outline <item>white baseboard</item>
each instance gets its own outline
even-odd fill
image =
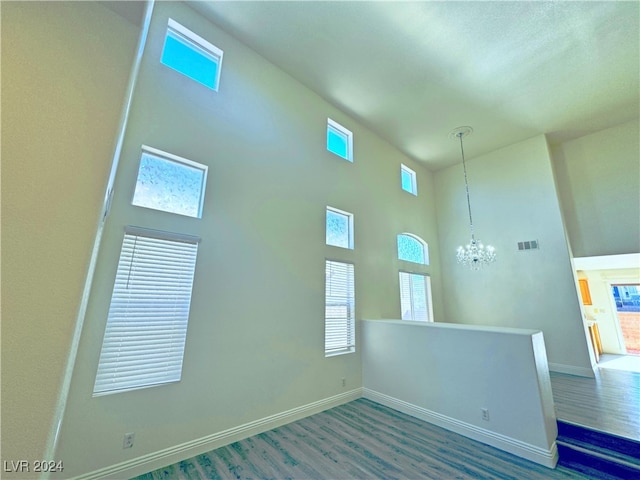
[[[484,429],[429,410],[367,388],[363,388],[363,397],[412,416],[472,439],[492,446],[550,468],[555,468],[558,460],[557,447],[555,441],[549,450],[544,449],[501,434]]]
[[[555,372],[573,375],[591,378],[595,378],[595,374],[593,368],[583,367],[579,367],[571,365],[560,364],[554,363],[548,363],[549,370]]]
[[[331,408],[344,404],[362,397],[362,389],[358,388],[337,395],[301,406],[229,429],[155,452],[78,476],[76,480],[87,480],[113,478],[131,478],[206,452],[298,420]]]

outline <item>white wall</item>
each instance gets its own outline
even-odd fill
[[[640,253],[640,124],[636,120],[578,138],[552,147],[552,155],[558,183],[558,189],[573,254],[577,257]]]
[[[482,133],[479,129],[465,140],[465,150],[470,158],[467,165],[472,208],[476,237],[497,248],[497,261],[484,269],[475,273],[456,263],[455,252],[457,246],[468,242],[470,237],[462,168],[461,164],[437,172],[435,177],[445,313],[447,322],[543,330],[550,367],[555,370],[584,375],[593,375],[568,247],[556,194],[552,169],[545,137],[539,136],[473,159],[473,137]],[[539,240],[540,250],[518,251],[517,241]]]
[[[555,444],[557,428],[544,342],[542,333],[529,330],[387,320],[363,321],[363,380],[364,396],[456,432],[550,467],[556,466],[557,456]],[[482,420],[482,409],[489,409],[489,420]]]
[[[2,460],[43,460],[69,349],[112,155],[114,140],[137,37],[137,28],[97,3],[79,2],[1,2],[2,38],[2,342]],[[33,479],[34,472],[24,474]]]
[[[112,211],[106,227],[56,456],[65,459],[65,477],[154,456],[155,452],[191,444],[204,438],[330,398],[361,387],[360,345],[355,354],[324,358],[324,258],[355,262],[357,317],[377,318],[400,315],[396,234],[409,231],[427,240],[434,260],[425,270],[433,276],[436,317],[442,309],[432,175],[383,141],[180,2],[157,2],[136,90],[115,189]],[[181,383],[100,397],[91,398],[123,227],[128,224],[199,235],[202,239],[199,250]],[[129,206],[142,143],[209,165],[208,182],[202,221]],[[220,89],[217,94],[159,63],[168,16],[220,47],[224,52]],[[328,204],[355,214],[355,251],[325,246],[325,209]],[[326,151],[326,123],[329,116],[354,132],[354,163],[349,163]],[[419,197],[400,190],[400,163],[408,165],[418,173]],[[134,448],[122,450],[122,436],[135,431]],[[170,462],[165,456],[144,464],[147,471]],[[205,442],[197,446],[204,452],[213,446]],[[184,450],[185,457],[198,452]]]

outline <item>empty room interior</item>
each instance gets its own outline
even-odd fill
[[[216,451],[304,421],[380,415],[380,422],[416,421],[416,436],[429,425],[502,456],[543,478],[640,478],[640,4],[636,2],[435,2],[1,1],[2,224],[1,439],[2,478],[207,478],[202,459],[213,459]],[[358,464],[363,478],[412,478],[416,473],[380,451],[385,467]],[[302,455],[297,462],[284,462],[269,478],[337,478],[335,471],[311,476]],[[427,473],[437,453],[417,451],[411,467]],[[478,469],[457,478],[497,478]],[[236,467],[220,477],[249,478]],[[493,464],[491,453],[477,464]],[[193,476],[179,472],[188,462]]]

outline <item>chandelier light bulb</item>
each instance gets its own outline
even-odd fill
[[[485,265],[491,263],[496,260],[496,255],[494,247],[490,246],[491,245],[484,246],[481,241],[472,239],[470,244],[467,244],[465,247],[461,246],[457,248],[457,259],[459,263],[468,267],[474,270],[480,270]]]

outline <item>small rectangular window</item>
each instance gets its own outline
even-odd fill
[[[223,56],[223,51],[218,48],[172,19],[169,19],[166,34],[164,46],[161,58],[161,62],[188,77],[216,91],[218,90]]]
[[[353,214],[330,207],[327,207],[326,212],[326,245],[335,246],[350,249],[354,248]]]
[[[94,388],[93,396],[132,390],[179,381],[181,376],[192,290],[199,238],[132,227],[127,227],[123,242],[115,280]]]
[[[354,286],[354,264],[326,260],[325,324],[325,357],[354,352],[355,348],[355,309]]]
[[[400,286],[401,316],[402,320],[407,320],[433,322],[433,316],[431,308],[431,291],[430,276],[404,272],[400,272]]]
[[[414,171],[403,164],[401,164],[401,186],[403,190],[408,192],[414,195],[417,195],[417,182],[416,175],[415,171]]]
[[[349,161],[353,162],[353,133],[336,122],[329,118],[327,125],[327,149],[331,152]]]
[[[149,147],[143,146],[137,179],[132,204],[138,206],[197,218],[201,218],[208,168],[207,166]]]

